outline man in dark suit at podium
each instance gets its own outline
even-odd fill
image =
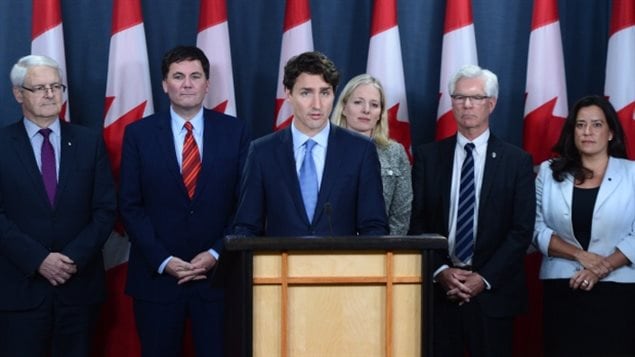
[[[0,287],[0,356],[58,356],[81,357],[90,355],[92,333],[100,304],[106,297],[105,274],[101,249],[110,234],[115,220],[116,204],[115,188],[103,141],[100,132],[64,122],[59,118],[65,89],[58,64],[46,56],[29,55],[20,59],[11,71],[14,98],[21,104],[23,116],[19,121],[0,130]]]
[[[293,120],[289,127],[256,140],[251,144],[241,186],[241,194],[233,232],[240,235],[295,236],[380,235],[388,234],[387,222],[383,200],[379,161],[374,144],[367,138],[330,124],[329,119],[339,78],[339,74],[332,61],[319,52],[306,52],[291,59],[285,67],[284,80],[286,99],[293,107]]]
[[[434,262],[435,295],[434,306],[434,356],[463,357],[466,348],[472,356],[512,356],[513,316],[526,309],[527,301],[524,267],[524,256],[532,238],[535,210],[535,190],[531,159],[528,154],[490,134],[489,117],[496,104],[498,89],[498,79],[492,72],[470,65],[460,69],[449,83],[453,112],[458,128],[457,134],[444,140],[424,145],[416,149],[413,173],[413,204],[410,234],[438,233],[448,237],[449,249]]]

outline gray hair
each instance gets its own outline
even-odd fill
[[[60,79],[62,78],[62,74],[61,69],[56,61],[49,57],[40,55],[28,55],[19,59],[14,65],[11,70],[10,74],[10,78],[13,86],[22,86],[27,73],[30,68],[38,66],[45,66],[50,67],[57,70]]]
[[[461,78],[481,78],[484,82],[485,95],[491,97],[497,97],[498,95],[499,88],[497,76],[492,72],[475,65],[468,64],[463,66],[453,75],[448,84],[449,93],[453,95],[455,90],[456,84]]]

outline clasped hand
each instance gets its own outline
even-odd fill
[[[183,260],[177,257],[173,257],[168,263],[165,269],[166,272],[176,278],[178,285],[191,281],[206,279],[207,278],[206,273],[212,269],[216,263],[216,260],[209,252],[205,251],[200,253],[189,262]]]
[[[61,253],[54,252],[48,254],[37,270],[42,276],[48,280],[51,285],[56,286],[66,283],[77,271],[77,267],[72,259]]]
[[[470,301],[470,299],[481,293],[485,288],[485,283],[482,278],[478,273],[458,268],[449,268],[439,273],[436,280],[442,285],[446,292],[446,296],[453,301],[457,301],[461,305]]]

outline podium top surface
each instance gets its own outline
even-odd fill
[[[346,236],[324,237],[325,236],[276,237],[236,236],[231,235],[224,237],[225,248],[230,251],[269,251],[292,250],[434,250],[447,249],[447,239],[441,235],[433,234],[424,234],[415,236]]]

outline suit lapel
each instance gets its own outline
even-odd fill
[[[183,195],[188,196],[187,191],[184,184],[177,159],[176,158],[176,151],[174,143],[174,137],[171,128],[171,118],[169,112],[156,118],[156,131],[155,136],[160,153],[158,157],[162,158],[162,160],[165,166],[166,170],[173,179],[177,187],[181,190]]]
[[[76,155],[77,145],[74,140],[74,133],[71,127],[60,120],[61,135],[60,148],[60,170],[58,178],[57,192],[55,202],[59,202],[61,196],[62,197],[70,177],[71,173],[76,171],[77,160]]]
[[[623,176],[619,173],[626,171],[621,167],[622,163],[621,162],[610,157],[607,168],[597,196],[594,212],[598,212],[601,207],[613,194],[620,186]]]
[[[215,153],[220,152],[222,149],[220,140],[213,136],[219,131],[214,128],[216,124],[211,117],[213,113],[208,113],[207,110],[204,110],[203,120],[204,124],[203,133],[203,144],[202,167],[199,177],[196,184],[196,190],[194,198],[195,200],[198,196],[202,195],[213,175],[212,168],[215,157]]]
[[[305,209],[303,199],[302,200],[299,181],[296,170],[295,158],[293,154],[293,141],[290,127],[287,127],[280,132],[279,137],[280,140],[276,149],[275,158],[279,170],[282,176],[282,184],[287,183],[293,201],[300,216],[308,223],[308,218],[305,213]]]
[[[338,132],[339,128],[334,125],[330,125],[330,130],[323,174],[316,206],[316,211],[314,217],[314,222],[317,222],[321,217],[325,203],[329,201],[330,195],[331,192],[336,183],[337,177],[337,172],[341,172],[339,168],[341,164],[343,155],[339,154],[340,146]]]
[[[44,185],[41,174],[36,162],[32,146],[25,129],[22,121],[21,120],[12,125],[12,139],[14,143],[15,152],[16,156],[26,171],[28,177],[32,182],[32,187],[34,187],[42,203],[50,208],[48,197]]]
[[[441,158],[438,163],[439,177],[438,183],[441,194],[441,198],[440,202],[443,221],[443,228],[446,236],[447,235],[449,226],[450,199],[451,195],[452,180],[454,159],[454,154],[456,143],[456,135],[450,139],[441,141],[439,150],[440,152],[439,158]]]
[[[503,153],[501,147],[499,140],[492,134],[490,134],[490,138],[488,142],[482,183],[479,201],[479,207],[478,218],[480,223],[482,220],[482,215],[486,207],[488,207],[487,202],[496,179]]]

